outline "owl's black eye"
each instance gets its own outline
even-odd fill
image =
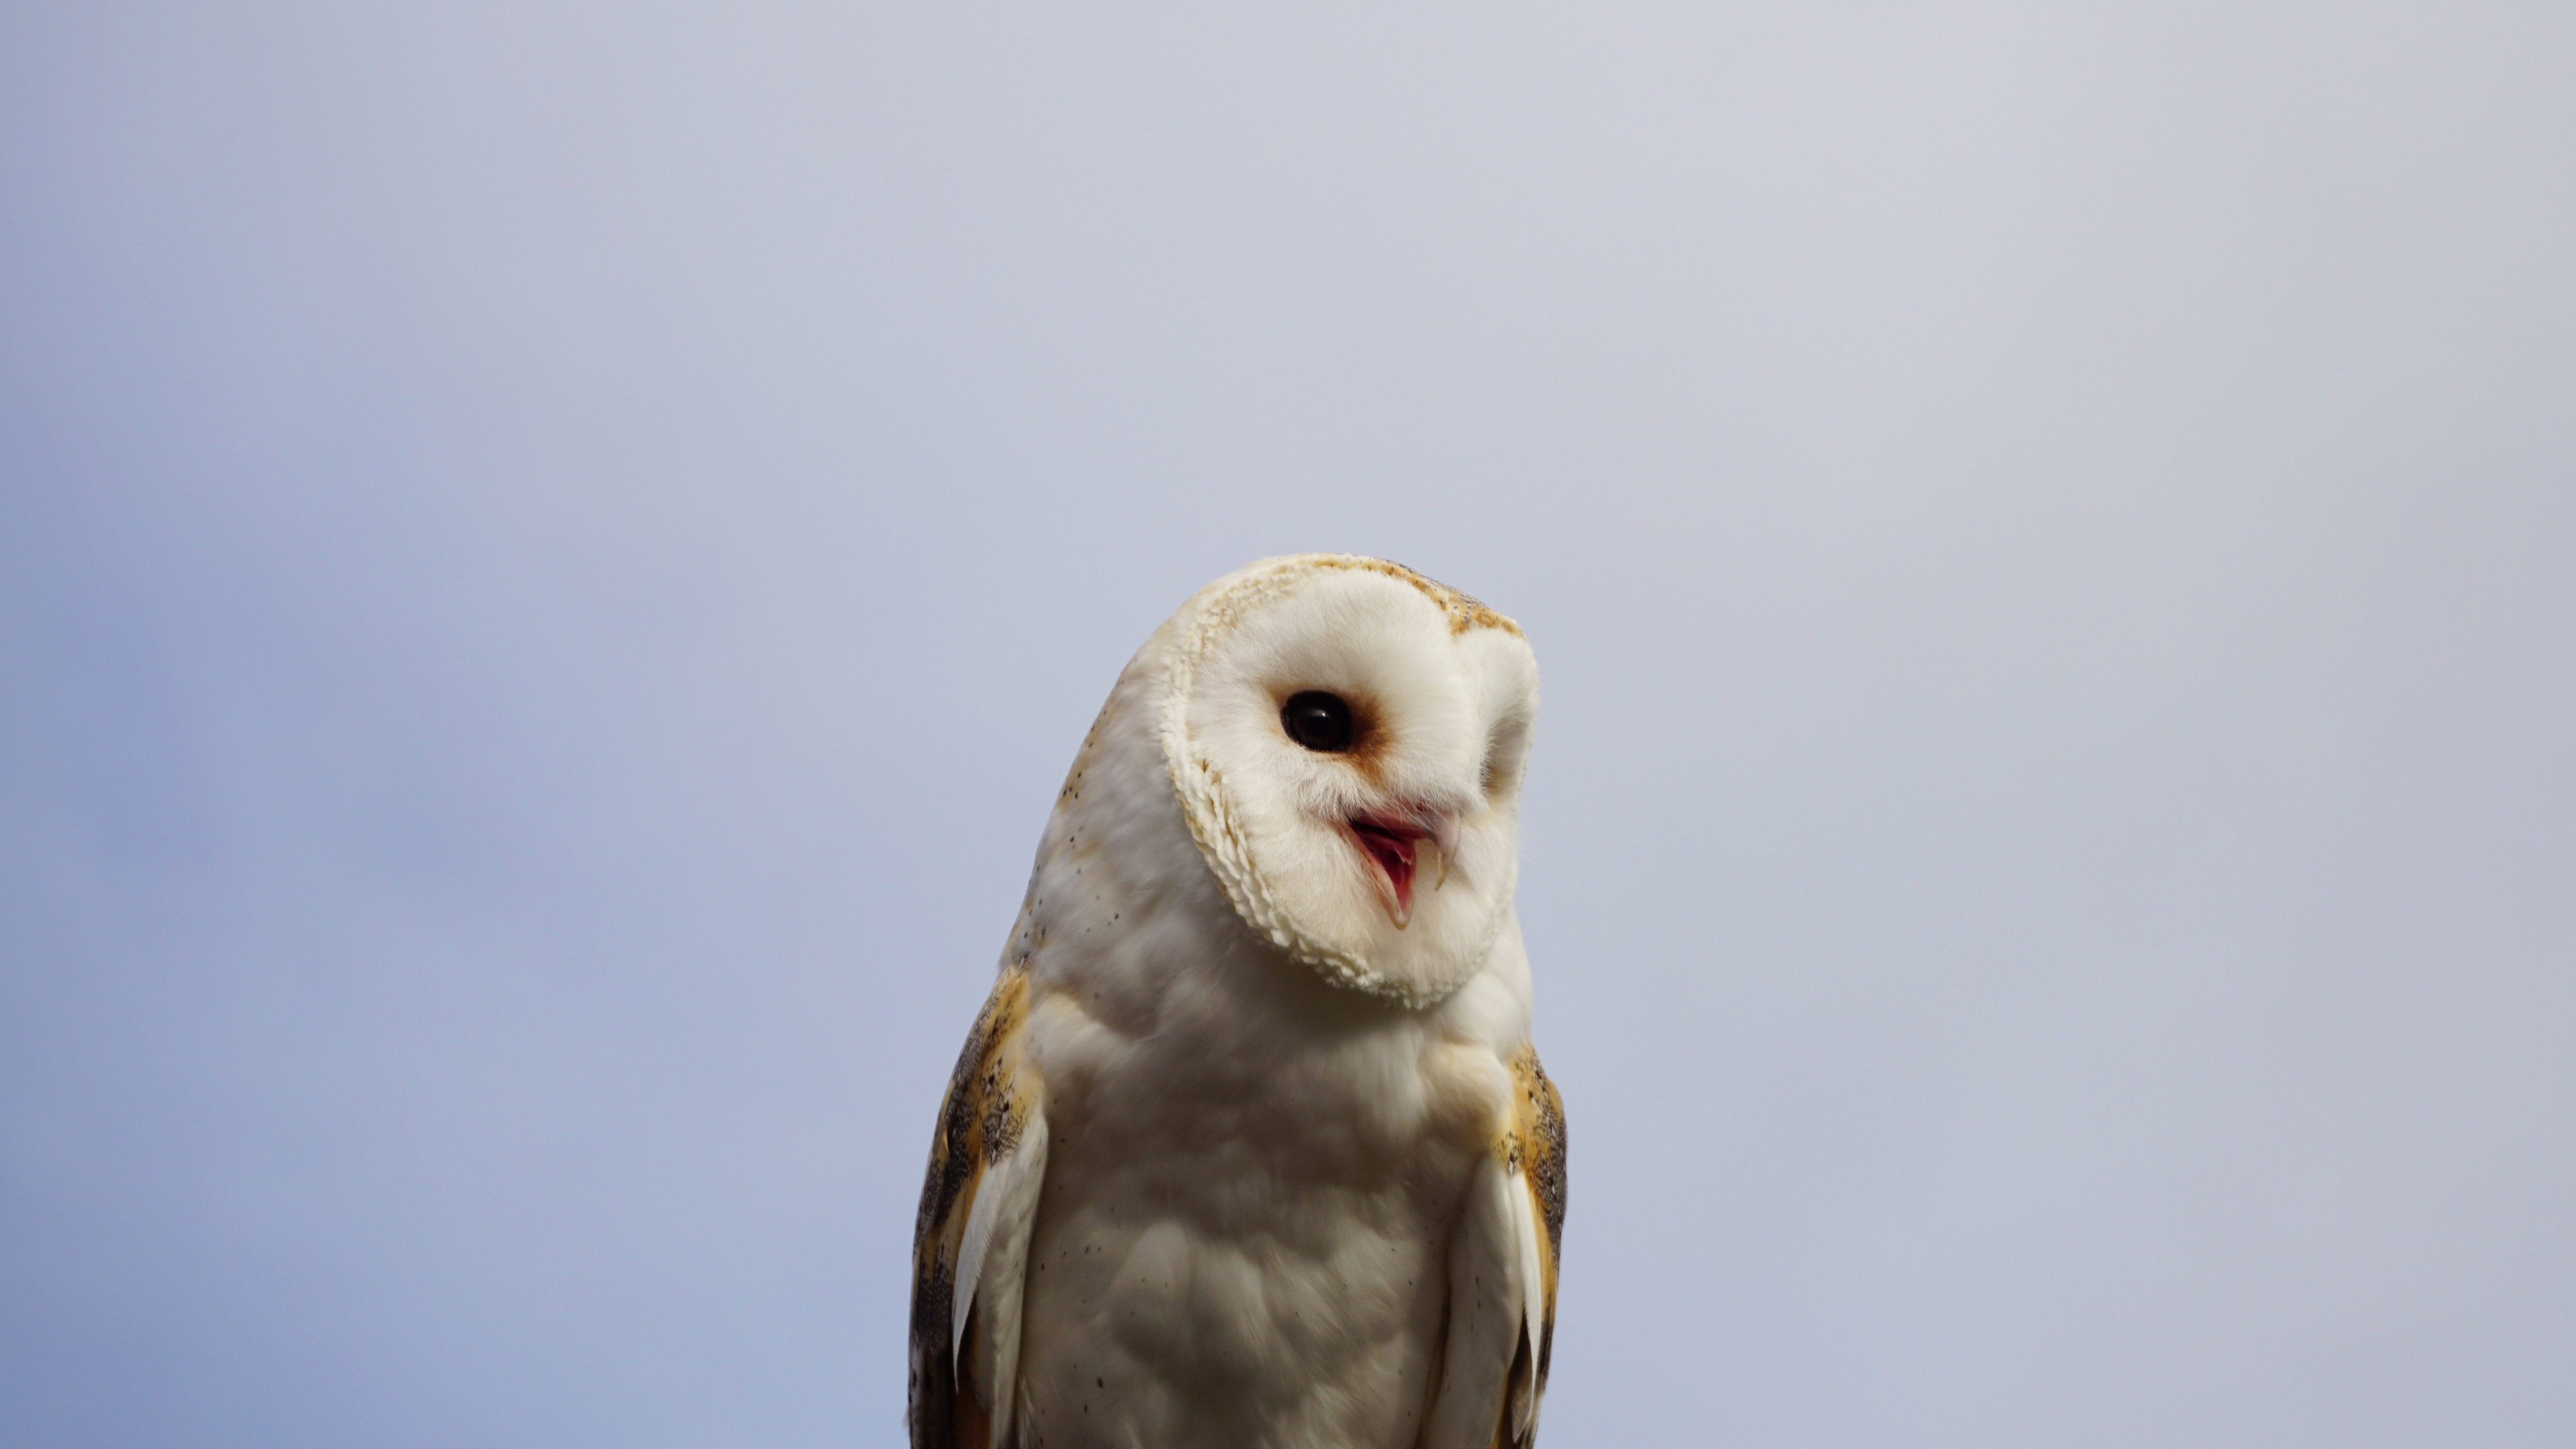
[[[1354,735],[1354,719],[1350,705],[1338,696],[1327,692],[1309,690],[1293,694],[1282,707],[1281,722],[1289,737],[1304,748],[1318,752],[1339,753],[1350,749]]]

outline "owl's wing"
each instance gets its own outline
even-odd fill
[[[1565,1199],[1566,1136],[1561,1097],[1541,1068],[1534,1050],[1525,1045],[1510,1063],[1514,1094],[1504,1130],[1478,1168],[1450,1254],[1450,1319],[1441,1380],[1422,1442],[1423,1449],[1530,1449],[1549,1368]]]
[[[961,1053],[941,1109],[917,1219],[911,1317],[907,1424],[913,1449],[992,1449],[1010,1443],[1026,1254],[1047,1158],[1044,1086],[1025,1056],[1030,984],[1025,966],[1015,962],[998,981]]]

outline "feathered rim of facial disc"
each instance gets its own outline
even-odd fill
[[[1191,628],[1170,659],[1163,701],[1162,746],[1191,836],[1239,915],[1274,945],[1340,985],[1416,1008],[1434,1004],[1456,990],[1482,966],[1502,933],[1508,912],[1495,908],[1475,948],[1453,970],[1434,980],[1406,980],[1374,968],[1364,955],[1315,938],[1283,908],[1255,865],[1248,833],[1224,786],[1223,770],[1192,734],[1188,716],[1199,663],[1250,614],[1326,571],[1349,570],[1381,574],[1415,587],[1442,610],[1454,635],[1475,628],[1496,628],[1522,638],[1519,625],[1481,602],[1395,563],[1357,555],[1313,554],[1287,557],[1249,567],[1228,586],[1201,601]],[[1355,842],[1370,857],[1381,891],[1397,897],[1388,907],[1399,923],[1410,913],[1410,889],[1400,889],[1368,840]],[[1411,854],[1407,851],[1404,887],[1410,887]]]

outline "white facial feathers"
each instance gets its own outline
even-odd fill
[[[1417,1005],[1441,998],[1483,964],[1507,918],[1516,871],[1516,808],[1536,704],[1535,663],[1516,626],[1483,605],[1392,564],[1338,555],[1312,555],[1257,563],[1208,587],[1159,632],[1138,662],[1162,666],[1162,747],[1194,841],[1240,916],[1269,941],[1343,984]]]

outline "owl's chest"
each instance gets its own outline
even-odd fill
[[[1050,1173],[1113,1185],[1123,1200],[1202,1218],[1210,1227],[1284,1233],[1313,1218],[1312,1198],[1423,1197],[1445,1207],[1485,1137],[1477,1099],[1486,1085],[1451,1065],[1454,1053],[1411,1026],[1309,1034],[1253,1022],[1222,1031],[1201,1023],[1168,1023],[1136,1039],[1035,1043],[1049,1095]]]
[[[1151,1030],[1127,1036],[1065,1000],[1032,1015],[1048,1094],[1049,1169],[1030,1252],[1023,1374],[1035,1422],[1065,1427],[1047,1442],[1080,1442],[1118,1426],[1152,1443],[1341,1443],[1406,1442],[1434,1375],[1445,1296],[1444,1248],[1485,1135],[1485,1092],[1472,1061],[1413,1019],[1345,1015],[1319,1020],[1212,992],[1158,1009]]]

